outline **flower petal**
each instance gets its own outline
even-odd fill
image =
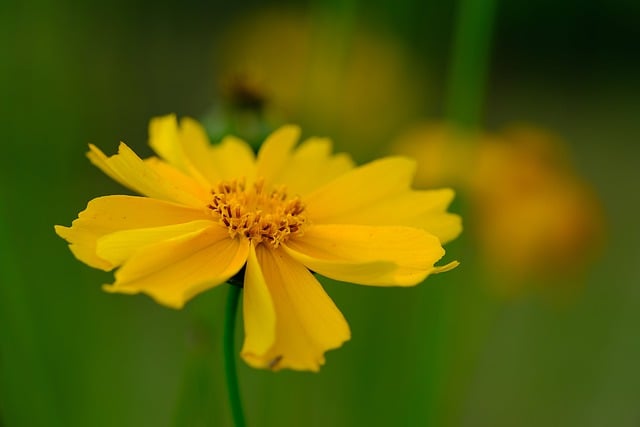
[[[225,137],[221,143],[215,145],[211,144],[204,128],[196,121],[187,117],[181,119],[179,126],[174,114],[152,119],[149,129],[151,146],[162,158],[184,173],[195,178],[202,184],[208,187],[222,180],[236,178],[244,175],[249,180],[253,180],[255,157],[251,148],[246,142],[234,137]]]
[[[208,157],[211,144],[205,131],[199,123],[189,118],[182,118],[179,126],[175,114],[152,118],[149,125],[149,144],[159,156],[180,171],[194,178],[204,185],[209,186],[209,182],[206,177],[211,167]]]
[[[242,350],[242,355],[261,355],[266,353],[274,344],[276,337],[276,317],[275,308],[261,268],[258,262],[254,245],[250,245],[244,280],[243,311],[245,338]]]
[[[328,138],[309,138],[302,143],[293,153],[287,165],[278,176],[273,178],[275,183],[286,185],[289,194],[301,196],[307,194],[330,181],[352,169],[354,164],[350,157],[344,153],[335,155],[331,154],[332,144]]]
[[[327,350],[337,348],[350,338],[350,331],[347,323],[343,316],[315,278],[308,270],[280,250],[274,250],[260,244],[256,249],[257,260],[262,271],[262,278],[269,291],[276,315],[276,332],[274,344],[265,353],[256,353],[243,350],[242,357],[250,366],[278,370],[284,368],[318,371],[320,366],[325,363],[324,354]],[[249,345],[247,350],[255,346]],[[252,286],[253,282],[245,285]]]
[[[92,267],[107,270],[113,269],[116,265],[101,258],[96,253],[96,241],[103,236],[119,231],[185,223],[197,220],[207,219],[202,210],[191,208],[168,202],[143,197],[117,195],[96,198],[89,202],[86,209],[79,214],[78,218],[74,220],[71,227],[55,226],[56,233],[70,243],[70,249],[78,259]]]
[[[384,199],[370,205],[365,208],[346,213],[338,217],[332,218],[332,223],[370,225],[397,225],[421,228],[438,237],[443,244],[456,238],[462,230],[461,219],[458,215],[446,212],[454,196],[453,190],[448,189],[420,191],[409,190]]]
[[[237,273],[246,262],[250,243],[245,239],[231,239],[226,228],[215,225],[203,230],[197,231],[169,240],[150,245],[135,253],[115,274],[115,283],[103,286],[106,291],[132,294],[142,292],[148,294],[159,303],[175,308],[182,308],[185,303],[195,295],[224,282]]]
[[[338,280],[368,285],[391,286],[410,286],[418,284],[430,274],[443,269],[434,265],[445,253],[438,238],[418,228],[395,226],[324,225],[309,226],[301,238],[289,241],[283,246],[287,253],[310,269],[325,276]]]
[[[141,159],[124,143],[120,143],[118,154],[108,157],[94,145],[90,145],[90,151],[87,155],[91,162],[112,178],[123,185],[141,194],[153,198],[185,204],[189,206],[202,206],[208,195],[208,190],[200,185],[194,180],[186,176],[181,177],[180,181],[174,180],[175,176],[182,173],[168,165],[164,166],[164,172],[159,169],[150,166]],[[171,174],[165,173],[171,169]]]
[[[158,156],[176,168],[184,172],[187,172],[187,160],[181,142],[176,115],[171,113],[170,115],[155,117],[150,120],[148,129],[149,135],[149,144],[154,151],[158,154]]]
[[[209,175],[210,181],[214,184],[221,180],[227,180],[245,177],[248,182],[252,182],[255,176],[256,162],[254,153],[250,146],[244,141],[238,138],[232,136],[228,136],[222,139],[221,144],[213,145],[210,152],[210,156],[212,167],[216,171],[216,175]]]
[[[286,125],[281,127],[269,135],[262,145],[258,154],[256,178],[263,178],[268,184],[273,184],[275,179],[288,164],[291,154],[293,148],[300,136],[301,131],[299,127],[291,125]]]
[[[138,229],[119,231],[109,234],[98,239],[96,245],[96,254],[101,258],[116,266],[120,265],[137,252],[147,246],[163,241],[172,239],[208,228],[216,224],[213,220],[196,220],[188,223]]]
[[[406,192],[410,185],[415,171],[415,162],[407,158],[401,157],[388,157],[367,164],[352,170],[342,175],[308,195],[304,199],[307,213],[315,222],[328,223],[340,222],[339,217],[360,210],[396,194]]]
[[[179,188],[194,188],[193,193],[200,202],[199,206],[206,205],[201,201],[209,198],[211,194],[204,190],[209,188],[208,181],[197,182],[191,176],[184,173],[172,166],[172,165],[157,157],[151,157],[143,160],[144,164],[173,185]]]

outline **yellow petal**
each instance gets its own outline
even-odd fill
[[[259,151],[257,161],[257,174],[256,178],[264,178],[268,184],[273,184],[275,179],[288,164],[292,150],[299,138],[301,132],[299,127],[291,125],[286,125],[271,133],[265,141]]]
[[[245,336],[242,352],[243,355],[263,355],[273,346],[276,336],[276,319],[275,308],[273,303],[261,268],[257,260],[255,247],[251,244],[246,267],[244,281],[243,306],[243,313]]]
[[[346,213],[340,216],[331,218],[331,223],[370,225],[399,225],[421,228],[438,237],[443,244],[456,238],[462,230],[461,219],[458,215],[446,212],[454,196],[453,189],[440,189],[438,190],[418,191],[410,190],[390,196],[364,208]]]
[[[245,177],[248,183],[252,182],[255,177],[256,162],[254,153],[250,146],[244,141],[238,138],[231,136],[226,136],[219,145],[213,145],[210,152],[210,156],[212,167],[216,172],[208,175],[213,184],[221,180],[228,180]]]
[[[367,207],[388,197],[405,192],[409,187],[415,171],[415,162],[407,158],[401,157],[390,157],[378,160],[352,170],[326,184],[304,198],[307,213],[315,222],[332,223],[342,216]]]
[[[282,184],[286,186],[289,194],[301,196],[307,194],[348,171],[354,167],[353,160],[346,154],[331,155],[332,142],[326,138],[309,138],[302,143],[293,153],[287,165],[278,176],[273,178],[275,184]]]
[[[161,157],[177,169],[198,181],[204,186],[209,187],[220,181],[244,176],[251,180],[254,173],[255,156],[249,145],[240,139],[233,137],[226,137],[221,144],[213,145],[211,144],[204,128],[197,121],[187,117],[181,119],[179,125],[174,114],[152,119],[149,129],[151,146]]]
[[[98,239],[96,246],[96,254],[101,258],[116,266],[120,265],[133,255],[138,251],[150,245],[163,241],[172,239],[208,228],[216,224],[216,223],[210,220],[196,220],[188,223],[138,229],[119,231],[112,233]]]
[[[201,124],[195,120],[188,117],[185,117],[180,120],[180,141],[187,159],[190,173],[207,179],[208,185],[213,184],[209,177],[217,175],[216,167],[211,160],[211,152],[213,147],[205,130]]]
[[[155,117],[150,120],[148,132],[149,132],[149,144],[154,151],[158,154],[158,156],[166,161],[176,168],[184,172],[188,171],[186,159],[180,139],[177,120],[175,114],[171,114],[165,116]]]
[[[207,200],[211,196],[210,191],[206,190],[210,188],[209,182],[203,179],[201,180],[197,180],[173,167],[173,166],[156,157],[151,157],[143,160],[146,165],[160,176],[164,178],[167,182],[171,182],[175,187],[186,189],[191,189],[193,195],[199,200]],[[206,204],[201,202],[200,202],[200,207]]]
[[[142,160],[125,144],[121,143],[119,147],[118,154],[108,157],[95,146],[90,145],[90,151],[87,155],[91,161],[95,165],[108,175],[125,186],[139,193],[152,198],[180,203],[191,206],[202,206],[207,197],[208,189],[202,187],[194,180],[184,175],[167,164],[161,172],[158,168],[153,168]],[[175,176],[181,176],[180,181],[174,180]]]
[[[79,214],[78,218],[74,220],[71,227],[55,226],[56,233],[69,242],[71,250],[78,259],[92,267],[107,270],[113,269],[115,265],[99,257],[96,253],[96,244],[98,239],[109,234],[119,231],[185,223],[196,220],[207,219],[201,209],[195,209],[163,201],[142,197],[117,195],[96,198],[89,202],[87,208]]]
[[[292,259],[282,251],[268,248],[263,244],[256,248],[257,259],[262,271],[262,277],[269,291],[272,303],[275,308],[276,322],[275,342],[265,353],[256,353],[243,350],[242,357],[250,366],[278,370],[284,368],[317,371],[325,361],[324,354],[327,350],[337,348],[350,338],[350,331],[347,323],[343,316],[315,278],[306,268]]]
[[[440,270],[433,265],[445,254],[438,238],[418,228],[394,226],[316,225],[308,227],[302,237],[288,241],[284,247],[287,253],[313,271],[333,279],[361,284],[384,286],[410,286],[418,284],[430,274]]]
[[[214,172],[210,159],[211,144],[204,128],[196,121],[190,118],[182,118],[179,126],[175,114],[154,118],[150,121],[149,130],[149,143],[156,153],[174,167],[197,181],[205,187],[210,187],[211,183],[207,177]]]
[[[216,225],[208,228],[148,246],[135,253],[115,274],[116,281],[111,285],[105,285],[104,289],[110,292],[133,293],[143,292],[151,296],[157,302],[173,308],[180,308],[195,295],[226,281],[238,272],[246,262],[250,243],[245,239],[231,239],[226,228]]]

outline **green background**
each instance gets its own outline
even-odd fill
[[[640,263],[639,136],[640,59],[635,51],[640,8],[636,1],[590,2],[516,1],[499,3],[485,109],[487,127],[524,120],[555,130],[570,142],[578,168],[594,186],[604,204],[608,222],[608,243],[598,263],[593,265],[581,290],[569,302],[552,303],[534,293],[515,300],[500,300],[490,293],[473,248],[466,235],[447,247],[450,257],[463,261],[462,267],[410,289],[381,289],[327,282],[325,287],[349,321],[354,337],[340,349],[329,353],[321,373],[262,372],[240,363],[239,375],[249,426],[350,426],[354,425],[485,426],[637,426],[640,422]],[[83,2],[43,1],[0,3],[0,147],[0,426],[184,426],[230,425],[220,347],[226,286],[221,286],[196,298],[181,312],[155,305],[149,298],[106,294],[99,287],[112,276],[78,263],[53,231],[53,224],[69,224],[92,197],[124,191],[90,165],[84,155],[89,141],[112,153],[120,139],[147,156],[146,127],[151,116],[172,112],[201,118],[218,96],[215,78],[218,33],[227,23],[258,7],[258,2],[234,6],[227,2]],[[355,4],[357,18],[397,37],[431,68],[431,102],[425,102],[424,117],[441,115],[455,6],[445,1],[390,1]],[[360,149],[360,160],[381,154]],[[340,148],[349,149],[349,141],[335,141]]]

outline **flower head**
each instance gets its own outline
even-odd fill
[[[476,212],[476,231],[480,248],[494,271],[494,275],[516,283],[524,283],[528,281],[573,283],[568,279],[579,277],[600,250],[604,239],[605,221],[600,200],[587,181],[572,167],[567,149],[559,138],[548,132],[528,126],[515,125],[501,132],[500,139],[479,145],[476,160],[476,167],[469,186]],[[502,284],[503,292],[517,293],[520,289],[512,289]]]
[[[457,264],[433,265],[445,254],[441,244],[456,237],[461,229],[459,216],[445,212],[453,196],[452,190],[414,191],[410,187],[415,165],[411,160],[401,157],[386,158],[355,168],[349,156],[331,153],[330,140],[311,137],[295,148],[301,130],[294,126],[284,126],[269,136],[256,156],[246,143],[231,136],[212,146],[201,126],[193,120],[167,116],[153,119],[150,125],[150,145],[159,156],[142,160],[122,142],[118,154],[108,157],[92,145],[87,157],[108,176],[144,196],[112,195],[93,199],[70,227],[56,226],[56,232],[70,243],[70,249],[78,259],[93,267],[105,270],[116,269],[114,283],[103,286],[107,291],[131,294],[144,292],[163,305],[180,309],[190,298],[231,278],[244,269],[243,307],[245,334],[242,356],[250,366],[275,369],[317,370],[324,361],[324,352],[337,347],[350,338],[349,326],[311,271],[333,279],[373,286],[410,286],[418,284],[430,274],[448,270]]]
[[[588,184],[571,165],[569,153],[560,138],[546,131],[527,125],[513,125],[499,133],[465,132],[440,124],[424,124],[408,132],[396,141],[395,152],[413,155],[418,161],[416,180],[420,185],[452,185],[462,190],[473,213],[472,232],[485,263],[496,280],[494,284],[504,293],[516,294],[532,281],[535,285],[553,283],[559,279],[564,284],[571,283],[570,278],[578,277],[602,246],[605,225],[600,201]]]
[[[343,37],[338,36],[340,30],[334,19],[328,19],[285,8],[277,8],[246,15],[231,24],[221,35],[217,70],[221,88],[233,105],[242,109],[260,108],[269,122],[279,124],[291,119],[303,124],[306,130],[328,131],[349,143],[349,149],[353,154],[364,156],[374,147],[382,147],[397,129],[419,114],[429,94],[426,87],[424,67],[415,60],[398,41],[364,25],[356,25]]]

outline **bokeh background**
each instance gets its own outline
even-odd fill
[[[306,134],[331,136],[340,150],[350,151],[360,163],[389,152],[389,142],[415,120],[442,120],[457,1],[296,2],[137,1],[85,2],[37,0],[0,2],[0,119],[2,126],[0,165],[0,416],[1,426],[223,426],[231,423],[225,392],[220,344],[226,287],[221,286],[196,298],[181,312],[158,306],[147,297],[105,294],[99,287],[112,277],[77,262],[53,231],[53,224],[68,225],[94,196],[124,192],[83,157],[89,141],[111,154],[121,139],[143,155],[148,155],[146,126],[150,117],[171,112],[203,119],[214,137],[229,130],[256,140],[270,123],[294,120],[303,124]],[[510,297],[496,293],[470,232],[448,246],[448,260],[460,259],[462,266],[412,289],[371,288],[325,281],[327,290],[350,322],[354,337],[340,349],[329,353],[320,374],[252,370],[241,362],[239,375],[249,426],[352,426],[356,425],[457,426],[640,426],[640,258],[639,141],[640,57],[637,52],[640,3],[634,0],[498,2],[482,123],[488,131],[522,120],[553,131],[565,140],[576,168],[597,194],[604,210],[606,237],[598,254],[571,283],[571,292],[526,291]],[[256,102],[274,106],[262,117],[251,116]],[[472,212],[462,199],[452,207],[470,221]],[[562,288],[565,278],[552,284]]]

